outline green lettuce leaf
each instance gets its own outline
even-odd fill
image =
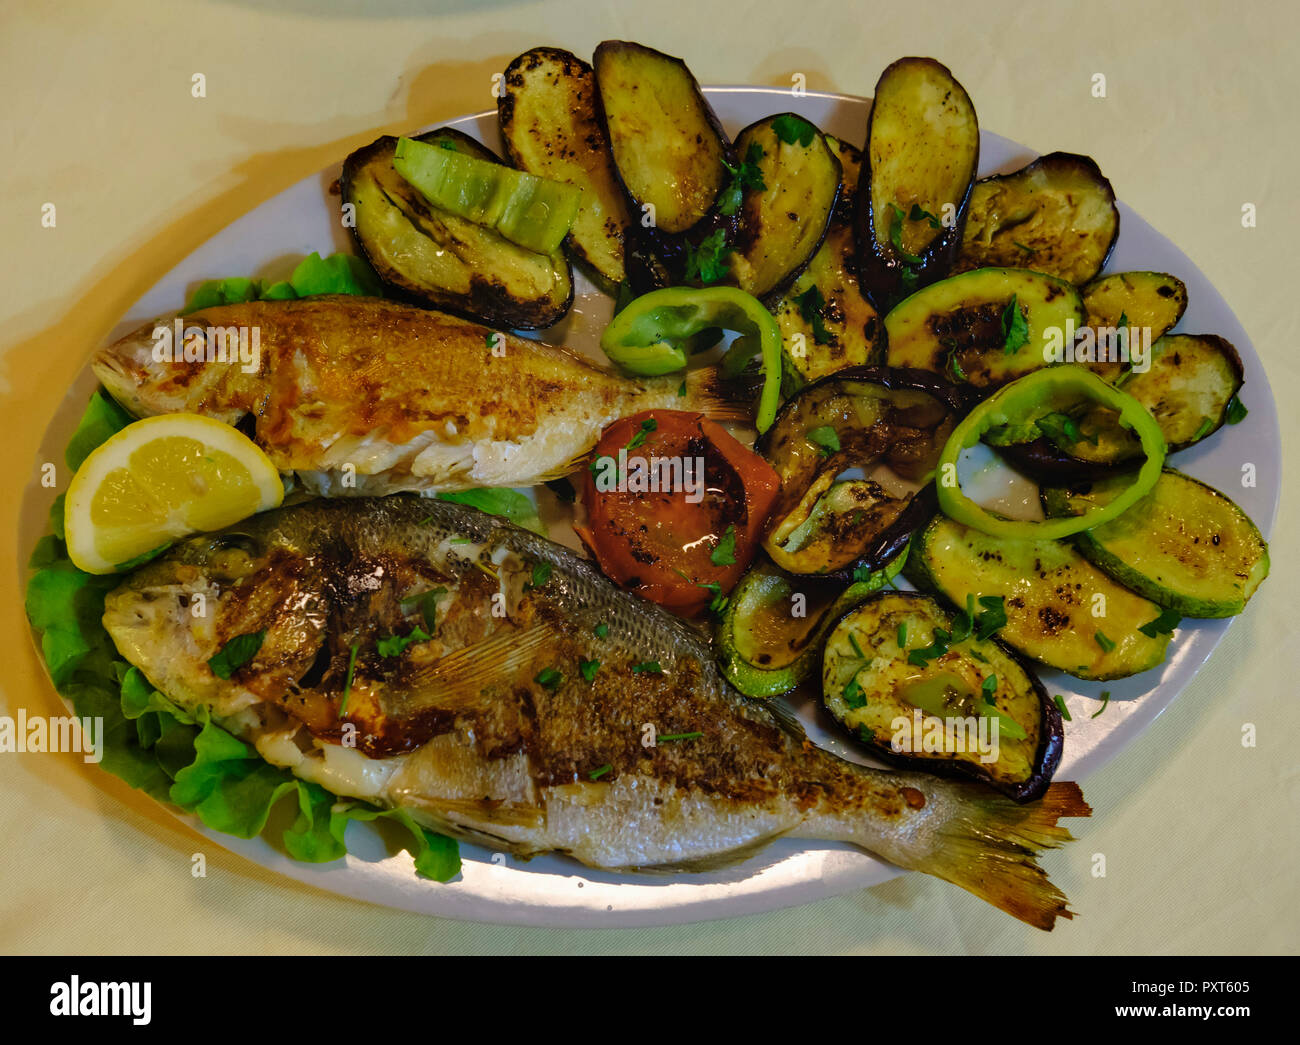
[[[344,800],[265,761],[254,749],[202,714],[196,718],[155,689],[144,674],[121,657],[102,624],[105,594],[120,582],[120,576],[92,576],[77,569],[68,558],[63,536],[63,495],[58,496],[50,511],[51,534],[40,539],[31,555],[25,607],[56,688],[71,703],[77,715],[102,719],[103,755],[100,767],[153,797],[193,813],[209,828],[248,839],[264,832],[275,804],[293,794],[299,814],[280,839],[291,858],[309,862],[335,861],[347,853],[344,838],[347,822],[394,819],[411,832],[410,848],[419,875],[447,882],[460,872],[457,842],[421,828],[402,810],[385,810],[351,799]],[[101,389],[93,396],[64,456],[74,472],[93,449],[130,422],[130,418]],[[341,288],[364,279],[350,262],[312,257],[294,273],[300,289],[322,288],[310,292],[355,292]],[[245,293],[235,281],[214,281],[227,285],[220,293]]]
[[[314,252],[299,263],[288,280],[264,285],[262,280],[236,277],[206,281],[194,291],[184,311],[190,313],[206,308],[257,300],[287,300],[323,294],[346,294],[362,296],[381,296],[381,284],[368,264],[362,259],[351,254],[335,253],[324,259]]]
[[[471,506],[489,514],[503,517],[515,524],[543,536],[547,536],[535,505],[529,497],[515,490],[504,488],[478,488],[464,491],[437,494],[437,499]]]

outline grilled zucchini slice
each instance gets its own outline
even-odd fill
[[[986,268],[956,275],[926,287],[902,301],[885,316],[888,366],[925,369],[979,389],[991,389],[1045,366],[1054,334],[1062,339],[1068,323],[1081,328],[1087,319],[1082,299],[1076,287],[1056,277],[1024,269]],[[1012,302],[1026,324],[1024,343],[1009,353],[1007,328]]]
[[[1119,233],[1119,215],[1112,187],[1091,158],[1059,151],[1040,157],[1018,171],[984,179],[975,184],[955,269],[960,272],[985,267],[1025,267],[1082,285],[1100,273],[1113,248]]]
[[[573,298],[572,271],[562,250],[549,255],[536,253],[510,242],[493,230],[434,207],[392,168],[397,137],[384,136],[346,158],[340,183],[344,203],[354,206],[353,238],[382,281],[398,296],[502,328],[535,329],[553,325],[567,313]],[[414,140],[440,144],[485,161],[502,162],[489,150],[455,129],[441,128]]]
[[[1076,546],[1084,557],[1126,587],[1184,616],[1202,618],[1228,617],[1241,612],[1270,569],[1268,546],[1250,518],[1225,494],[1176,470],[1166,468],[1150,493],[1118,518],[1074,537]],[[1080,515],[1090,507],[1107,503],[1130,480],[1125,477],[1101,481],[1081,489],[1045,488],[1041,495],[1045,512],[1050,516]]]
[[[1171,453],[1194,445],[1217,431],[1227,420],[1228,412],[1244,381],[1244,369],[1234,345],[1218,335],[1166,335],[1151,346],[1150,368],[1142,373],[1130,372],[1116,384],[1140,402],[1159,424]],[[1076,419],[1083,440],[1066,445],[1043,440],[1006,448],[1003,452],[1011,463],[1029,474],[1049,482],[1066,483],[1099,478],[1142,459],[1142,451],[1134,435],[1118,424],[1115,412],[1100,406],[1091,406]]]
[[[1155,343],[1178,322],[1187,306],[1187,291],[1182,281],[1169,274],[1143,271],[1118,273],[1096,278],[1081,288],[1090,327],[1096,332],[1097,337],[1124,329],[1129,340],[1142,335],[1146,344]],[[1125,367],[1118,361],[1099,361],[1092,364],[1093,369],[1104,379],[1113,382],[1122,376]]]
[[[781,495],[772,513],[763,546],[776,565],[794,574],[850,577],[858,570],[876,570],[900,553],[912,532],[932,513],[936,502],[933,483],[905,493],[902,484],[868,478],[839,479],[840,474],[855,467],[867,471],[883,464],[899,478],[918,481],[932,471],[961,411],[962,403],[953,387],[925,373],[854,367],[808,386],[783,406],[772,424],[755,446],[770,461],[781,479]]]
[[[755,154],[763,186],[744,189],[731,272],[741,290],[770,302],[779,296],[805,267],[821,245],[837,201],[841,182],[841,163],[820,132],[811,123],[793,114],[784,113],[761,120],[744,129],[736,139],[735,153],[744,163]],[[791,129],[804,135],[789,143],[777,131]]]
[[[574,185],[583,190],[582,203],[565,243],[573,256],[594,271],[609,290],[625,279],[624,234],[630,220],[608,143],[596,114],[594,73],[589,65],[566,50],[540,46],[518,56],[505,70],[503,91],[498,100],[498,119],[507,158],[518,168],[536,175]]]
[[[961,775],[979,779],[1020,802],[1038,797],[1046,789],[1061,759],[1063,739],[1061,715],[1042,685],[1015,653],[995,641],[977,639],[971,632],[969,615],[962,624],[931,597],[915,593],[883,592],[869,597],[841,618],[827,639],[823,661],[823,702],[832,716],[875,754],[899,766],[946,775]],[[934,658],[917,654],[945,650]]]
[[[965,606],[969,597],[1003,597],[1007,621],[996,636],[1028,657],[1082,679],[1107,680],[1135,675],[1162,663],[1170,634],[1147,635],[1138,629],[1159,617],[1162,607],[1119,584],[1088,561],[1069,542],[1009,540],[991,537],[939,514],[914,537],[905,571],[918,587],[941,593],[956,606]]]
[[[667,234],[683,234],[703,221],[730,178],[726,163],[735,164],[724,132],[684,61],[629,41],[604,41],[596,48],[593,63],[596,84],[597,113],[610,146],[618,174],[639,224],[645,204],[654,206],[654,227]]]
[[[867,128],[865,186],[858,196],[857,231],[861,269],[859,279],[873,304],[883,312],[911,292],[949,274],[962,241],[962,231],[978,165],[979,129],[975,110],[965,90],[946,67],[930,58],[908,57],[895,62],[885,69],[876,85]]]
[[[841,164],[841,188],[826,235],[816,254],[773,310],[783,335],[783,376],[786,395],[791,395],[806,384],[847,367],[882,363],[884,334],[880,316],[861,291],[857,276],[856,244],[853,229],[857,187],[862,155],[860,150],[831,136],[824,139]]]
[[[792,576],[764,559],[751,568],[734,589],[715,626],[716,658],[727,680],[741,692],[754,697],[771,697],[787,692],[817,671],[823,636],[841,615],[896,576],[905,561],[906,550],[881,570],[873,572],[847,586],[817,578]]]

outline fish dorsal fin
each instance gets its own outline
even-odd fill
[[[521,631],[504,627],[482,641],[465,646],[411,672],[403,681],[404,692],[399,701],[398,713],[407,714],[427,709],[450,711],[466,710],[482,703],[485,692],[502,683],[509,684],[517,682],[533,656],[555,637],[549,625],[537,624]]]

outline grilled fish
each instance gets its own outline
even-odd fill
[[[861,767],[814,746],[789,716],[729,689],[697,633],[659,608],[619,590],[569,550],[469,507],[400,495],[381,499],[319,500],[257,516],[227,531],[190,539],[128,577],[107,597],[104,623],[121,653],[169,697],[191,710],[202,707],[274,763],[341,795],[404,809],[425,826],[524,857],[556,850],[598,869],[703,869],[739,859],[781,836],[847,841],[897,864],[947,879],[1041,929],[1071,912],[1033,856],[1070,838],[1057,819],[1089,814],[1077,785],[1057,783],[1036,803],[1021,806],[973,784]],[[232,638],[260,632],[265,635],[254,657],[223,681],[207,664]]]
[[[252,425],[250,435],[283,473],[295,472],[306,491],[325,496],[450,491],[482,486],[528,486],[564,475],[594,446],[602,429],[617,418],[649,408],[698,410],[716,418],[745,419],[747,410],[712,393],[716,370],[691,370],[681,396],[681,376],[631,380],[599,368],[574,353],[447,315],[386,300],[342,295],[221,306],[153,321],[97,353],[91,364],[112,396],[137,417],[184,411],[204,414],[233,425]]]

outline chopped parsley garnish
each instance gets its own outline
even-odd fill
[[[983,663],[990,663],[987,657],[982,654],[977,650],[972,649],[968,651],[972,657]]]
[[[457,537],[451,539],[449,543],[456,545],[460,545],[472,543],[473,539],[468,537]]]
[[[563,675],[560,671],[553,667],[546,667],[535,676],[534,681],[547,689],[554,690],[560,685],[563,680]]]
[[[683,380],[680,385],[677,391],[677,397],[685,397],[687,394],[687,384],[685,380]]]
[[[447,588],[439,586],[428,591],[409,596],[401,600],[400,606],[403,612],[408,612],[413,608],[418,608],[426,627],[431,633],[436,630],[436,611],[438,598],[447,593]]]
[[[1036,424],[1040,432],[1058,442],[1075,444],[1086,440],[1094,445],[1098,444],[1098,437],[1095,433],[1091,436],[1085,437],[1082,433],[1076,421],[1067,414],[1059,412],[1051,412],[1037,419]]]
[[[342,717],[346,709],[350,695],[354,674],[355,664],[360,644],[359,642],[354,642],[351,647],[349,660],[338,715]]]
[[[686,262],[684,276],[686,280],[698,279],[702,284],[712,284],[723,278],[729,270],[727,258],[735,249],[727,244],[724,229],[718,229],[702,240],[698,247],[686,246]]]
[[[908,215],[908,219],[912,221],[919,221],[924,220],[928,222],[932,228],[938,229],[942,228],[942,224],[938,217],[920,207],[919,204],[913,203]]]
[[[639,430],[626,445],[625,449],[629,450],[637,448],[645,442],[649,433],[655,431],[659,425],[655,418],[651,417],[642,421]]]
[[[868,659],[861,649],[855,635],[851,632],[848,633],[849,642],[857,658],[864,660]]]
[[[930,646],[911,650],[908,654],[908,663],[918,666],[924,666],[928,661],[936,659],[948,652],[952,636],[948,630],[936,626],[933,630],[933,638]]]
[[[394,658],[400,656],[408,646],[416,642],[427,641],[432,637],[417,624],[408,635],[404,636],[394,634],[377,641],[377,650],[381,657]]]
[[[600,667],[600,661],[596,660],[579,660],[579,669],[580,673],[586,682],[592,683]]]
[[[982,681],[981,688],[981,697],[984,702],[991,703],[997,684],[997,675],[991,674]]]
[[[815,284],[795,299],[798,304],[801,318],[812,326],[814,340],[816,344],[828,344],[833,338],[824,324],[823,309],[825,305],[825,300],[819,288]]]
[[[805,436],[809,442],[818,447],[823,457],[828,456],[833,452],[838,452],[842,448],[836,430],[830,426],[823,426],[809,430]]]
[[[1007,623],[1004,596],[980,596],[978,602],[985,609],[977,615],[974,635],[976,639],[982,642],[987,640],[999,629]]]
[[[663,674],[663,669],[658,661],[648,661],[636,664],[632,668],[633,674],[640,674],[644,673],[651,674]]]
[[[495,333],[488,333],[485,337],[485,342],[486,346],[490,349],[494,347],[494,341]]]
[[[744,189],[766,189],[759,163],[765,153],[761,146],[756,142],[752,142],[748,148],[740,167],[733,167],[723,159],[723,164],[732,176],[730,183],[720,196],[719,213],[728,216],[734,215],[741,205]]]
[[[609,625],[603,622],[596,625],[593,629],[593,633],[596,637],[604,639],[608,635],[609,629]]]
[[[571,504],[576,501],[576,492],[569,478],[562,477],[558,479],[547,481],[544,485],[552,491],[562,502]]]
[[[588,773],[589,780],[594,781],[598,779],[612,770],[612,765],[607,763]]]
[[[890,203],[891,213],[889,228],[890,243],[901,259],[909,265],[916,266],[922,264],[922,258],[906,251],[901,242],[903,223],[906,213],[902,208],[895,203]]]
[[[1038,253],[1038,248],[1032,248],[1016,240],[1012,240],[1013,244],[1018,248],[1028,254],[1031,255]]]
[[[849,709],[858,709],[865,705],[866,699],[855,673],[843,690],[843,698]]]
[[[1062,695],[1056,694],[1054,697],[1054,701],[1062,717],[1066,721],[1072,721],[1072,717],[1069,712]]]
[[[798,144],[805,147],[810,145],[816,133],[815,127],[808,121],[798,116],[789,113],[783,114],[772,121],[772,130],[784,144]]]
[[[1122,311],[1117,324],[1117,329],[1129,326],[1129,322],[1126,311]]]
[[[1225,412],[1225,417],[1226,423],[1235,425],[1244,420],[1249,411],[1235,394],[1230,400]]]
[[[1014,295],[1002,313],[1001,322],[1001,330],[1003,338],[1003,353],[1010,355],[1029,342],[1027,319],[1019,308],[1017,296]]]
[[[538,589],[544,586],[549,580],[553,571],[552,563],[545,561],[534,564],[531,574],[531,579],[527,587],[533,589]]]
[[[897,644],[901,651],[906,648],[907,638],[907,623],[905,621],[899,624],[897,634]]]
[[[1102,649],[1104,653],[1108,653],[1114,650],[1116,645],[1114,641],[1110,639],[1101,631],[1094,632],[1094,638],[1098,646]]]
[[[1100,708],[1089,717],[1095,718],[1104,712],[1108,706],[1111,694],[1109,690],[1103,690],[1100,695],[1102,702],[1103,702]]]
[[[1202,418],[1201,422],[1192,437],[1192,442],[1196,442],[1206,435],[1213,427],[1213,419],[1207,416]]]
[[[703,732],[698,731],[684,733],[661,735],[656,735],[656,743],[695,739],[704,736]]]
[[[954,353],[949,359],[949,365],[956,380],[965,382],[967,379],[967,375],[957,359]]]
[[[1160,634],[1171,634],[1181,621],[1181,616],[1175,611],[1171,609],[1164,609],[1156,618],[1151,621],[1139,626],[1138,630],[1149,638],[1155,638]]]
[[[710,559],[714,566],[734,565],[736,561],[735,554],[736,533],[734,524],[728,526],[726,531],[710,554]]]
[[[456,146],[450,139],[441,139],[438,143],[441,148],[451,151],[456,151]]]
[[[229,680],[237,670],[250,662],[261,648],[266,634],[265,629],[237,636],[229,640],[207,663],[213,674],[224,680]]]

